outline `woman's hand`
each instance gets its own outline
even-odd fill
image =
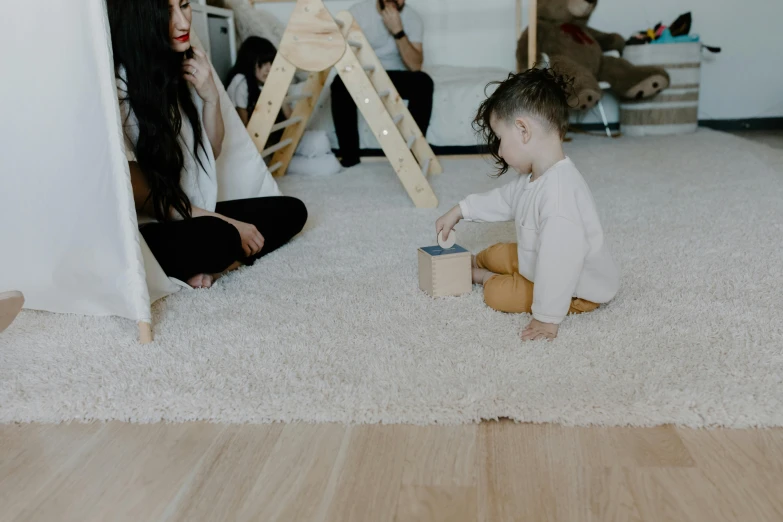
[[[204,52],[193,47],[193,58],[184,60],[183,65],[183,77],[194,86],[199,97],[206,103],[216,103],[219,98],[218,90],[213,78],[211,65],[208,58]]]
[[[262,250],[265,241],[263,237],[254,225],[235,220],[228,218],[223,218],[228,222],[236,227],[240,235],[243,249],[247,258],[257,254]]]
[[[460,206],[456,205],[452,209],[442,216],[436,221],[436,235],[443,231],[443,239],[447,240],[451,231],[458,222],[463,218]]]

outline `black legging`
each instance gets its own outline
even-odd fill
[[[238,260],[250,266],[258,259],[284,245],[302,230],[307,219],[307,211],[304,203],[296,198],[281,196],[230,201],[217,203],[215,213],[243,222],[255,225],[259,232],[264,238],[264,246],[258,254],[246,258],[242,245],[240,235],[236,227],[217,217],[201,217],[163,223],[152,223],[141,226],[140,230],[151,251],[167,275],[183,281],[199,274],[220,274]]]
[[[332,83],[331,90],[332,99],[331,104],[334,123],[340,149],[341,156],[350,163],[358,162],[360,153],[360,140],[358,128],[357,109],[353,99],[344,84],[341,77],[337,76]],[[388,75],[399,94],[401,98],[408,100],[408,109],[424,136],[426,136],[432,113],[433,103],[434,84],[430,76],[423,72],[401,71],[390,70]]]

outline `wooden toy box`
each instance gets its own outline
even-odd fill
[[[437,246],[423,247],[418,249],[419,283],[420,289],[433,297],[455,296],[472,292],[471,253],[458,245],[445,249]]]

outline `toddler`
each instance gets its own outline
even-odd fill
[[[436,234],[442,231],[445,238],[459,221],[488,222],[515,221],[517,243],[495,244],[473,257],[473,282],[484,286],[485,303],[495,310],[511,313],[532,313],[532,320],[520,334],[523,340],[552,339],[557,336],[559,325],[567,314],[590,312],[612,299],[619,289],[619,273],[608,248],[590,189],[572,161],[563,153],[562,142],[568,127],[569,115],[567,81],[549,69],[532,69],[522,73],[509,75],[480,106],[474,124],[481,131],[502,176],[511,167],[519,173],[508,184],[485,193],[470,195],[436,221]]]

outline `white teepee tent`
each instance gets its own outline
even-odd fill
[[[26,308],[62,313],[120,316],[139,322],[143,341],[151,318],[150,303],[183,287],[165,275],[139,234],[123,142],[105,0],[82,0],[75,2],[40,1],[18,2],[5,7],[0,22],[1,53],[0,109],[0,290],[22,290]],[[218,201],[281,194],[218,80],[225,130],[222,152],[218,162]]]

